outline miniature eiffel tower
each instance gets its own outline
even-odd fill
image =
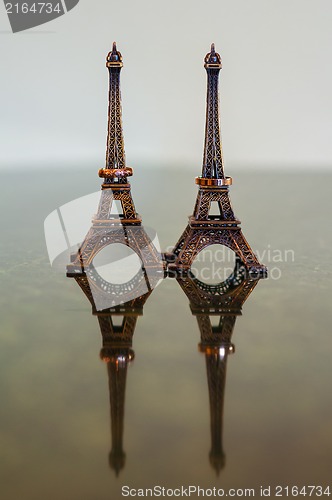
[[[202,175],[195,180],[199,187],[197,198],[193,214],[189,219],[189,223],[173,250],[172,254],[164,254],[169,263],[169,269],[185,272],[189,270],[198,253],[206,247],[213,244],[221,244],[230,248],[245,266],[249,273],[257,275],[264,275],[267,271],[266,267],[260,264],[245,238],[239,226],[240,222],[234,215],[229,196],[229,187],[232,183],[232,179],[224,175],[219,123],[218,80],[221,67],[221,57],[216,51],[213,43],[210,51],[205,58],[205,68],[207,72],[207,100],[205,138]],[[212,201],[217,205],[219,214],[215,215],[210,214]]]
[[[151,289],[146,293],[131,300],[126,303],[100,311],[97,310],[93,294],[91,290],[91,282],[85,274],[75,276],[75,280],[82,290],[92,305],[92,314],[97,316],[103,340],[103,346],[100,353],[101,359],[107,363],[107,368],[109,387],[109,392],[111,423],[111,430],[112,446],[109,455],[109,464],[117,476],[124,467],[125,463],[126,455],[123,449],[124,422],[125,406],[125,397],[127,373],[127,369],[135,355],[132,349],[132,342],[138,317],[143,315],[143,307],[153,290]]]
[[[237,265],[232,275],[222,283],[215,285],[208,285],[195,278],[188,276],[177,277],[178,282],[190,301],[190,308],[198,323],[201,340],[199,347],[200,352],[205,354],[209,395],[210,415],[211,449],[209,455],[210,463],[218,475],[225,465],[226,458],[223,447],[223,418],[227,363],[228,355],[234,353],[235,349],[231,339],[237,317],[242,314],[242,306],[257,284],[259,279],[245,278],[246,272],[244,266]],[[217,326],[213,326],[212,317],[220,317]]]
[[[109,92],[108,129],[106,159],[106,167],[99,170],[98,175],[105,180],[101,187],[101,196],[97,213],[92,220],[92,225],[77,253],[72,255],[70,264],[67,268],[67,276],[74,276],[78,273],[82,273],[92,262],[97,253],[110,243],[121,243],[131,248],[140,258],[144,267],[155,267],[160,268],[161,262],[161,257],[141,224],[141,217],[136,211],[131,193],[131,187],[127,177],[134,175],[132,168],[126,166],[122,125],[122,114],[120,90],[120,72],[123,65],[121,53],[117,49],[114,41],[112,51],[107,55],[106,66],[109,71]],[[121,203],[122,213],[116,214],[112,213],[112,206],[117,199]]]

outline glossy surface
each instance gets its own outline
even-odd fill
[[[188,300],[175,280],[167,279],[154,290],[144,306],[144,315],[138,319],[133,340],[134,360],[129,366],[127,375],[123,446],[126,454],[125,465],[117,478],[109,463],[111,440],[107,367],[98,359],[102,341],[97,319],[91,315],[91,307],[76,283],[49,266],[43,234],[43,221],[50,212],[64,203],[99,188],[94,170],[85,170],[79,175],[69,169],[58,174],[53,183],[46,183],[42,173],[33,173],[20,181],[15,175],[2,174],[1,310],[0,357],[1,410],[0,414],[1,460],[0,497],[5,500],[71,499],[78,500],[121,498],[121,487],[143,488],[157,485],[173,488],[190,484],[208,488],[255,488],[257,497],[261,485],[331,485],[332,441],[332,399],[330,386],[332,377],[331,292],[331,176],[317,172],[313,187],[311,174],[287,175],[287,184],[279,174],[232,172],[234,183],[230,193],[235,213],[241,220],[244,234],[270,271],[270,279],[261,280],[243,307],[243,315],[237,318],[232,339],[236,352],[228,357],[224,407],[223,447],[226,456],[225,465],[218,477],[209,460],[211,444],[208,389],[204,355],[197,350],[200,338],[197,322],[189,309]],[[173,183],[174,175],[166,176],[166,169],[151,172],[137,166],[132,186],[134,201],[145,224],[157,230],[163,250],[173,246],[185,226],[196,197],[195,172],[176,173],[177,183]],[[148,198],[144,192],[149,186],[152,194]]]

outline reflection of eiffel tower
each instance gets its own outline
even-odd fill
[[[166,254],[166,258],[170,263],[169,268],[185,272],[189,270],[199,252],[209,245],[220,244],[227,246],[233,251],[249,272],[255,275],[262,275],[266,274],[266,268],[260,264],[245,238],[239,226],[240,221],[236,219],[231,205],[228,191],[233,179],[224,175],[219,125],[218,79],[220,70],[222,66],[220,55],[215,52],[214,44],[211,45],[211,52],[205,56],[205,68],[207,72],[207,100],[206,119],[205,140],[202,176],[196,178],[196,183],[199,187],[196,203],[193,214],[189,219],[189,223],[174,248],[172,254]],[[218,212],[214,215],[210,214],[213,202],[216,206]]]
[[[82,274],[74,278],[89,300],[92,306],[92,313],[97,316],[103,340],[103,346],[100,353],[101,359],[107,363],[107,367],[109,384],[109,391],[111,418],[111,425],[112,447],[109,456],[109,462],[110,466],[115,472],[117,476],[125,465],[125,454],[123,450],[125,396],[127,372],[128,365],[134,359],[134,352],[132,349],[132,341],[138,317],[143,315],[143,307],[146,301],[152,292],[152,288],[142,296],[134,298],[126,303],[100,311],[97,311],[90,285],[90,280],[86,275]]]
[[[227,361],[228,355],[234,352],[235,348],[231,342],[231,338],[237,317],[242,314],[241,310],[244,303],[259,281],[252,278],[245,279],[246,269],[242,266],[237,265],[232,275],[225,281],[217,285],[208,285],[191,276],[177,278],[178,282],[190,301],[190,306],[192,313],[196,317],[200,332],[201,341],[199,345],[200,352],[205,353],[208,384],[210,409],[211,450],[209,455],[211,464],[218,474],[225,464],[225,456],[223,448],[223,415],[226,375]],[[217,324],[212,320],[217,317]]]
[[[91,227],[77,253],[72,255],[72,262],[67,268],[67,276],[73,276],[84,271],[92,262],[97,253],[111,243],[119,243],[130,247],[140,258],[144,268],[160,267],[161,260],[159,254],[141,224],[141,218],[136,212],[131,193],[131,187],[127,178],[133,175],[133,170],[126,166],[124,147],[120,90],[120,72],[123,65],[121,53],[117,49],[114,42],[112,51],[107,56],[106,65],[109,71],[109,98],[108,121],[108,132],[106,158],[106,167],[99,170],[99,176],[104,179],[101,189],[101,197],[97,213],[93,219]],[[111,212],[115,201],[120,202],[122,211],[118,215]]]

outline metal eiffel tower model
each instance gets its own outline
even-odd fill
[[[242,313],[242,306],[258,283],[259,279],[245,278],[246,272],[244,267],[236,266],[232,275],[225,281],[217,285],[208,285],[195,278],[188,276],[177,277],[178,282],[190,301],[190,307],[192,314],[196,317],[200,332],[201,341],[198,348],[205,356],[209,395],[210,415],[211,449],[209,455],[210,463],[218,475],[225,465],[226,458],[223,447],[223,420],[227,362],[228,356],[234,352],[235,348],[231,341],[236,320]],[[215,327],[212,321],[212,317],[220,317]]]
[[[224,175],[219,123],[219,109],[218,86],[219,73],[222,66],[220,56],[216,51],[213,43],[210,51],[205,58],[205,68],[207,72],[207,97],[205,139],[202,173],[203,174],[195,179],[199,189],[193,214],[189,219],[189,223],[174,248],[173,253],[164,255],[169,263],[169,269],[185,272],[189,270],[198,253],[206,247],[213,244],[222,244],[234,251],[237,257],[244,265],[249,273],[259,276],[265,275],[267,271],[266,267],[260,264],[245,238],[239,226],[240,222],[234,215],[229,196],[229,187],[232,183],[232,178]],[[219,214],[210,216],[211,202],[216,202]]]
[[[103,346],[100,352],[100,357],[107,365],[111,422],[111,432],[112,446],[109,455],[109,464],[117,476],[124,467],[126,456],[123,447],[126,383],[128,366],[135,356],[132,346],[133,337],[138,317],[143,315],[143,307],[153,290],[151,289],[146,293],[131,300],[124,304],[102,310],[97,310],[93,294],[91,290],[91,282],[85,274],[75,276],[75,280],[82,290],[92,305],[92,314],[97,316],[102,337]],[[102,280],[99,285],[104,285]]]
[[[126,166],[122,125],[122,114],[120,88],[120,73],[123,65],[121,53],[117,49],[115,41],[112,50],[107,56],[106,65],[109,71],[109,94],[107,146],[106,155],[106,167],[99,170],[98,175],[105,180],[101,187],[101,196],[97,213],[92,220],[92,225],[77,253],[72,255],[71,263],[67,268],[67,276],[74,276],[78,273],[82,273],[92,262],[95,255],[110,243],[121,243],[131,248],[140,258],[144,268],[151,268],[156,267],[160,269],[161,257],[141,224],[142,220],[140,216],[136,211],[131,193],[131,188],[128,177],[133,175],[133,169]],[[112,205],[115,200],[119,200],[122,208],[122,213],[116,214],[112,213]]]

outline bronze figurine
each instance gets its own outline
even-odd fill
[[[67,268],[67,276],[74,276],[85,271],[91,264],[95,256],[105,247],[111,243],[118,243],[128,246],[137,254],[141,261],[144,269],[156,269],[158,273],[163,267],[161,256],[141,224],[142,220],[135,208],[131,193],[131,187],[127,178],[133,175],[133,170],[126,166],[122,125],[122,114],[120,90],[120,73],[123,65],[121,53],[117,49],[115,41],[112,50],[107,56],[106,65],[109,71],[109,94],[107,146],[106,155],[106,167],[99,170],[98,175],[105,180],[101,187],[101,196],[97,212],[92,221],[92,225],[77,253],[72,255],[72,262]],[[112,205],[115,200],[119,200],[122,208],[122,213],[116,214],[112,213]]]
[[[259,262],[245,238],[239,226],[240,222],[234,215],[229,196],[229,187],[232,183],[232,178],[224,176],[219,120],[218,80],[221,67],[221,57],[215,50],[214,44],[211,44],[211,50],[205,57],[205,68],[207,72],[207,94],[205,139],[202,174],[194,180],[199,188],[193,215],[189,217],[189,223],[175,246],[172,253],[166,253],[165,257],[169,264],[168,269],[184,273],[189,270],[198,254],[206,247],[213,244],[219,244],[224,245],[233,250],[248,272],[253,275],[260,276],[266,275],[267,271],[266,267]],[[218,213],[214,215],[210,214],[212,201],[217,203]]]

